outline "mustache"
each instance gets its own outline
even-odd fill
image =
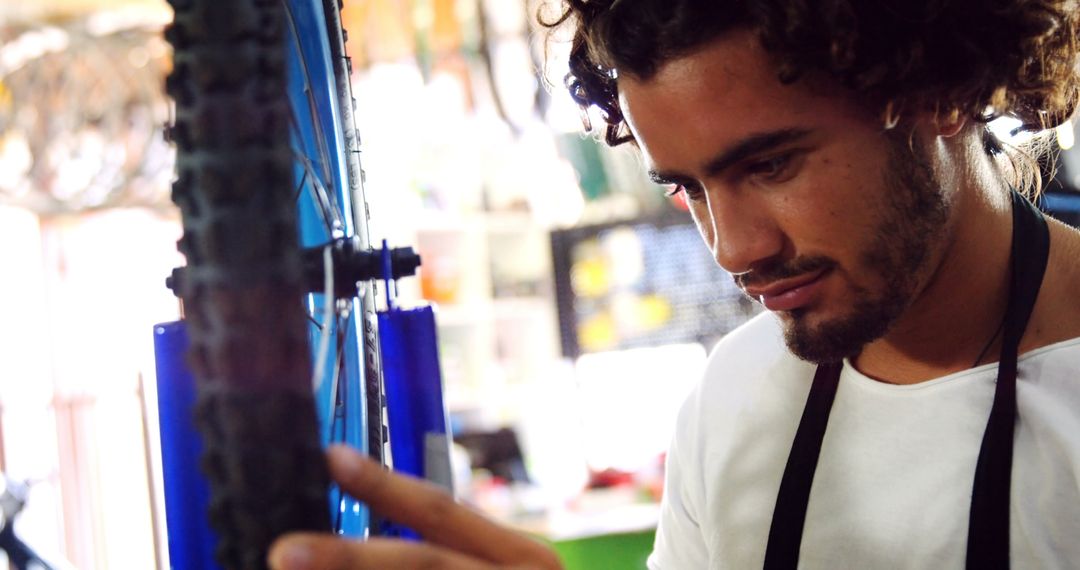
[[[736,284],[742,289],[749,287],[762,285],[834,267],[838,264],[832,259],[824,256],[806,256],[783,262],[774,262],[755,267],[748,272],[739,274],[734,276]]]

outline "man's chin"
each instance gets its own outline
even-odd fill
[[[800,359],[816,364],[822,364],[830,362],[836,362],[856,354],[861,346],[852,350],[848,346],[846,350],[842,350],[834,343],[830,342],[826,336],[807,334],[789,329],[785,329],[785,342],[790,352]]]
[[[785,342],[789,350],[798,358],[817,364],[839,361],[857,355],[865,345],[882,336],[887,329],[888,321],[852,316],[829,319],[821,319],[812,314],[793,312],[778,313],[784,328]]]

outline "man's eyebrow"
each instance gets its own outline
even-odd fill
[[[803,128],[789,128],[779,130],[753,134],[742,139],[707,162],[703,170],[706,175],[713,176],[748,158],[771,150],[783,145],[792,143],[804,138],[811,134],[812,130]],[[655,170],[648,170],[648,176],[653,182],[660,184],[681,183],[693,178],[678,172],[663,172]]]

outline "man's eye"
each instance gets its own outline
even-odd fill
[[[674,197],[682,193],[685,200],[690,201],[696,201],[702,199],[704,195],[703,190],[695,184],[674,184],[669,186],[669,190],[664,194],[668,197]]]
[[[771,182],[782,181],[786,179],[785,177],[790,174],[793,169],[794,157],[794,153],[786,153],[750,164],[747,169],[748,174],[752,175]]]

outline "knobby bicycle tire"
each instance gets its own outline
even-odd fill
[[[294,530],[330,530],[326,499],[328,480],[311,386],[311,361],[296,222],[284,48],[285,23],[281,0],[170,0],[175,12],[174,23],[165,30],[174,51],[174,67],[165,85],[177,108],[171,133],[177,147],[177,178],[173,186],[173,199],[181,211],[184,234],[178,245],[188,264],[180,289],[192,344],[187,362],[199,385],[195,420],[204,441],[202,467],[211,488],[210,523],[218,535],[217,561],[226,569],[265,569],[266,550],[277,535]]]

